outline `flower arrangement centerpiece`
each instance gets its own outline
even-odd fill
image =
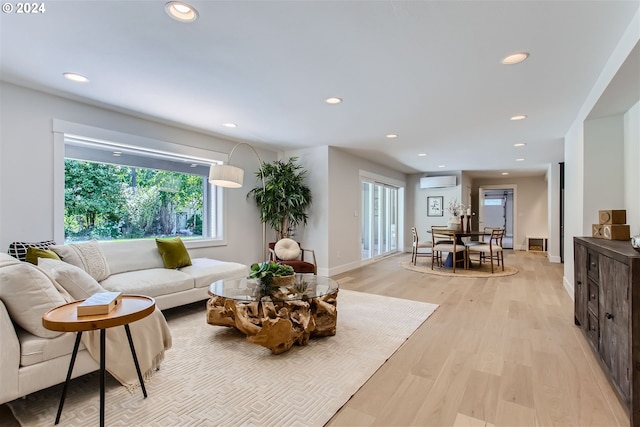
[[[449,224],[449,228],[460,229],[460,216],[464,213],[466,208],[464,204],[458,202],[456,198],[450,200],[447,210],[450,214]]]
[[[250,279],[257,279],[258,281],[257,287],[260,297],[271,295],[275,292],[278,291],[281,286],[287,286],[291,284],[295,281],[295,272],[291,266],[282,264],[275,262],[263,262],[261,263],[255,263],[251,265],[251,271],[248,277]]]

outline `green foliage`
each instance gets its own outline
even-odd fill
[[[162,235],[172,235],[178,214],[183,218],[191,217],[192,232],[197,235],[202,235],[203,177],[196,175],[81,161],[65,159],[65,236],[72,239],[83,240],[90,238],[104,239],[127,238],[138,238]]]
[[[126,174],[122,167],[113,165],[96,163],[71,161],[67,159],[65,163],[65,216],[75,216],[78,224],[83,228],[94,229],[96,222],[109,225],[117,223],[125,209],[124,199],[121,195],[123,180]]]
[[[270,164],[264,163],[260,171],[256,172],[256,176],[259,180],[264,175],[264,188],[260,186],[253,188],[246,197],[253,197],[257,205],[260,209],[262,222],[269,224],[276,232],[278,240],[290,236],[290,231],[299,224],[307,225],[308,216],[306,212],[312,201],[311,192],[305,181],[307,171],[297,164],[297,157],[291,157],[287,162],[277,161]]]
[[[126,188],[125,193],[127,204],[127,215],[126,220],[125,235],[132,238],[139,237],[152,233],[154,223],[159,211],[158,199],[159,191],[157,187],[148,187]]]
[[[296,274],[291,266],[277,263],[265,261],[267,262],[255,263],[251,265],[251,272],[248,278],[253,279],[259,279],[259,290],[261,296],[269,295],[278,290],[278,286],[271,285],[274,277],[288,276]]]
[[[200,214],[195,214],[188,218],[187,221],[187,227],[194,231],[192,232],[197,235],[202,235],[202,218]]]

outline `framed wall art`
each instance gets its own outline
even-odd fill
[[[427,216],[444,216],[443,209],[443,196],[427,196]]]

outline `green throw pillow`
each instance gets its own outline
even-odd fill
[[[178,237],[174,238],[157,238],[156,241],[157,247],[161,255],[166,268],[173,269],[192,265],[192,263],[188,252],[182,240]]]
[[[60,260],[60,258],[55,252],[51,250],[34,247],[29,247],[27,250],[25,261],[37,265],[38,263],[38,258],[49,258],[53,259]]]

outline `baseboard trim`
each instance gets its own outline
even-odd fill
[[[574,294],[575,292],[573,284],[569,281],[567,280],[566,276],[563,276],[563,285],[565,289],[569,295],[572,300],[573,302],[574,300]]]
[[[554,263],[561,263],[562,260],[560,256],[555,255],[547,254],[548,260],[549,262]]]

